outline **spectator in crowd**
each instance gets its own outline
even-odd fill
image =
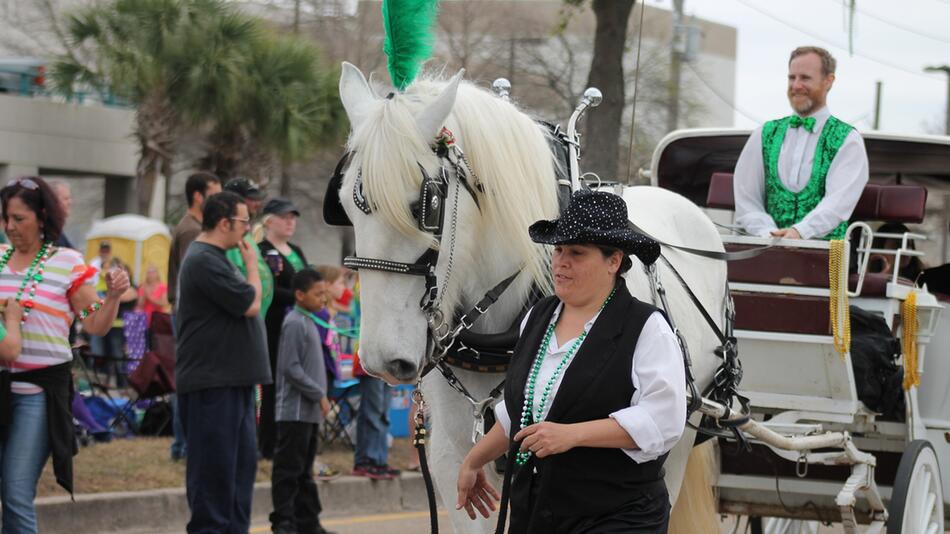
[[[71,212],[72,198],[70,185],[65,180],[57,179],[49,182],[57,197],[60,202],[64,216],[64,228],[65,226],[65,221],[69,219]],[[75,248],[64,231],[53,245],[63,247],[75,249]]]
[[[232,192],[222,192],[206,198],[202,216],[202,232],[188,249],[179,274],[179,298],[177,302],[177,350],[176,373],[180,414],[187,444],[186,471],[186,492],[191,514],[186,532],[245,532],[249,531],[252,496],[257,464],[254,389],[256,384],[269,384],[271,380],[263,329],[258,316],[261,310],[261,281],[254,251],[243,238],[250,226],[248,209],[242,198]],[[247,267],[246,277],[226,258],[226,250],[237,247]]]
[[[101,241],[99,245],[98,255],[90,261],[90,266],[96,269],[98,273],[95,279],[94,287],[100,298],[105,296],[106,286],[105,275],[108,271],[113,259],[111,245],[110,241]],[[102,357],[104,362],[110,362],[110,356],[112,353],[112,348],[106,344],[105,336],[98,336],[86,331],[85,334],[88,337],[90,349],[93,355]]]
[[[231,179],[224,187],[224,190],[236,193],[243,198],[248,210],[249,216],[252,221],[255,219],[266,196],[255,182],[243,177]],[[256,242],[250,234],[245,234],[244,239],[255,254],[262,285],[261,318],[266,317],[274,297],[274,280],[270,269],[267,265]],[[247,269],[242,257],[237,248],[233,248],[227,252],[228,259],[239,268],[243,274],[247,275]]]
[[[401,472],[388,466],[388,439],[389,427],[388,410],[391,388],[386,382],[364,373],[355,361],[354,366],[354,376],[359,379],[359,391],[361,396],[360,407],[357,416],[357,436],[353,475],[368,477],[374,479],[389,479],[398,477]],[[343,298],[346,287],[343,281],[343,271],[339,267],[321,266],[318,269],[327,281],[330,303],[337,302],[337,306],[330,311],[334,324],[342,324],[335,322],[337,311],[340,307],[338,302]],[[333,303],[327,308],[333,308]]]
[[[167,296],[168,294],[168,287],[166,283],[161,280],[161,276],[156,266],[149,264],[146,270],[145,280],[142,284],[138,291],[138,309],[144,312],[147,318],[147,324],[151,326],[151,317],[154,312],[168,312],[170,307]]]
[[[265,238],[258,245],[274,278],[274,300],[265,318],[269,356],[272,374],[276,372],[277,358],[282,325],[285,316],[295,303],[293,284],[294,274],[308,266],[303,252],[298,246],[290,242],[293,237],[300,212],[288,199],[276,198],[268,201],[263,209],[264,217]],[[262,390],[261,413],[258,435],[258,444],[261,457],[269,459],[273,458],[276,433],[274,422],[274,386],[264,386]]]
[[[102,336],[109,330],[118,310],[120,298],[129,286],[128,277],[121,271],[110,271],[105,275],[106,291],[104,300],[99,298],[92,286],[97,270],[85,265],[81,254],[74,250],[52,245],[61,234],[64,217],[61,204],[50,186],[38,176],[15,179],[0,191],[2,218],[11,246],[3,248],[0,257],[0,301],[17,300],[24,311],[19,327],[22,333],[22,351],[11,361],[0,362],[0,371],[12,373],[12,382],[6,382],[0,394],[5,410],[0,410],[0,503],[3,531],[20,533],[37,533],[36,515],[33,503],[40,472],[52,452],[54,475],[62,487],[72,494],[72,456],[77,452],[70,402],[72,354],[68,340],[70,325],[77,316],[86,331]],[[10,306],[7,321],[16,315],[16,307]]]
[[[323,345],[327,366],[328,378],[329,383],[338,378],[338,365],[334,358],[338,356],[341,335],[331,332],[329,328],[322,325],[336,325],[336,321],[340,319],[338,308],[334,305],[340,292],[339,288],[343,277],[343,272],[340,267],[328,265],[322,265],[315,267],[327,284],[326,305],[315,314],[323,323],[318,323],[317,327],[320,332],[320,338]]]
[[[172,232],[172,241],[169,256],[168,287],[167,296],[174,317],[177,292],[178,273],[189,245],[197,238],[201,231],[202,219],[202,208],[206,198],[222,190],[220,179],[212,173],[200,171],[189,176],[185,185],[185,192],[188,208]],[[177,394],[173,393],[169,396],[173,412],[173,439],[170,452],[171,459],[175,461],[185,458],[187,450],[178,408]]]
[[[90,261],[90,266],[96,269],[100,274],[100,283],[97,285],[102,285],[104,282],[104,273],[102,270],[103,266],[108,264],[108,263],[112,258],[112,254],[111,243],[108,241],[101,241],[99,245],[98,255]]]
[[[185,194],[188,205],[187,210],[173,230],[168,265],[168,301],[174,306],[177,288],[178,273],[188,247],[197,237],[201,231],[202,215],[202,206],[207,197],[221,191],[221,182],[217,176],[209,172],[199,171],[189,176],[185,185]]]
[[[107,334],[102,337],[104,353],[100,355],[105,358],[110,374],[114,375],[116,387],[125,387],[127,383],[126,376],[126,358],[124,324],[126,313],[134,311],[138,301],[138,292],[134,285],[130,282],[128,289],[120,296],[119,307],[116,318]],[[108,272],[114,269],[121,270],[131,280],[130,268],[117,258],[113,258],[105,268]]]
[[[325,303],[325,284],[317,270],[303,268],[294,275],[292,285],[296,305],[287,313],[282,325],[276,379],[276,414],[277,438],[272,475],[272,494],[274,510],[270,517],[273,532],[277,534],[330,534],[320,525],[319,516],[322,509],[313,473],[313,465],[316,458],[319,426],[330,411],[330,406],[327,396],[328,387],[321,345],[318,332],[314,327],[313,313],[323,308]]]

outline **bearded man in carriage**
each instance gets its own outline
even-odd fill
[[[766,123],[751,134],[736,164],[734,175],[736,222],[751,234],[765,237],[770,235],[790,239],[843,239],[849,219],[868,181],[869,163],[863,140],[854,127],[831,115],[826,103],[828,94],[835,80],[836,61],[826,49],[806,46],[792,50],[789,62],[787,95],[794,114]]]

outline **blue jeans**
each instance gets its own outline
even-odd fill
[[[186,493],[191,515],[187,528],[188,534],[245,534],[249,531],[253,489],[257,468],[257,455],[253,386],[212,388],[179,394],[179,408],[188,447],[186,466]]]
[[[50,453],[46,414],[46,401],[44,393],[26,395],[12,394],[12,425],[0,428],[0,504],[2,506],[2,534],[28,534],[37,532],[37,521],[33,502],[35,497],[37,484],[43,467]]]
[[[362,465],[371,464],[380,466],[388,464],[388,451],[387,440],[389,428],[388,410],[391,387],[384,381],[371,376],[364,376],[359,378],[359,389],[361,397],[357,418],[357,439],[355,457],[355,465]]]

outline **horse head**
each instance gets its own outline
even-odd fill
[[[462,81],[462,71],[448,80],[418,80],[403,92],[380,96],[356,67],[344,62],[339,93],[352,126],[347,148],[351,157],[339,191],[340,201],[355,230],[356,257],[347,259],[347,265],[360,269],[362,314],[359,358],[367,371],[392,383],[415,381],[433,348],[431,332],[449,328],[459,307],[472,305],[480,293],[505,277],[514,266],[526,264],[527,276],[519,277],[516,293],[525,293],[533,280],[543,281],[546,269],[525,231],[529,222],[556,212],[553,159],[541,129],[510,103]],[[518,236],[500,238],[517,227]],[[502,184],[506,174],[510,185]]]

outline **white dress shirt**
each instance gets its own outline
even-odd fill
[[[635,391],[630,400],[630,406],[609,414],[637,444],[638,449],[621,449],[638,464],[654,460],[671,449],[680,438],[684,430],[686,417],[686,389],[683,357],[676,336],[662,315],[656,311],[647,319],[632,355],[633,361],[631,379]],[[536,387],[539,393],[549,381],[561,360],[573,345],[576,338],[560,344],[553,334],[537,378]],[[496,418],[502,426],[506,435],[510,435],[511,424],[504,399],[494,407]],[[567,369],[573,362],[573,357],[557,379],[542,413],[542,420],[546,418]],[[563,305],[559,304],[551,319],[551,323],[557,321]],[[599,312],[584,326],[588,332],[599,316]],[[534,397],[533,413],[537,413],[540,394]],[[523,332],[531,311],[520,325]]]
[[[863,140],[856,130],[851,130],[833,160],[827,173],[825,197],[802,221],[792,225],[804,239],[821,238],[850,217],[868,181],[869,173],[868,159]],[[765,208],[765,173],[762,150],[762,128],[758,127],[750,136],[737,162],[734,173],[734,187],[736,211],[736,223],[752,234],[766,237],[778,227]],[[783,185],[789,190],[796,193],[805,188],[811,178],[815,150],[822,130],[830,115],[826,106],[812,115],[816,120],[814,132],[809,132],[803,127],[788,129],[783,140],[778,163],[778,174]]]

